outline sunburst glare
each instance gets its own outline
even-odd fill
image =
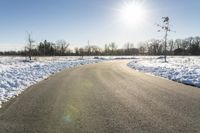
[[[128,1],[124,2],[119,10],[120,19],[125,25],[130,26],[136,26],[140,25],[145,22],[145,21],[147,17],[147,10],[142,1],[132,0],[130,1]]]

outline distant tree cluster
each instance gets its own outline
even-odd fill
[[[198,36],[196,37],[189,37],[185,39],[183,39],[169,40],[167,44],[167,55],[200,55],[200,37]],[[163,55],[164,53],[164,40],[160,40],[152,39],[145,42],[140,43],[139,46],[139,53],[143,55]]]
[[[34,44],[34,40],[33,42],[30,37],[28,40],[28,44],[29,45],[25,46],[24,50],[18,51],[12,51],[0,52],[0,55],[15,55],[28,56],[31,60],[31,56],[63,56],[70,55],[72,52],[68,48],[70,44],[63,40],[60,40],[55,43],[51,42],[49,42],[46,40],[42,42],[41,42],[37,45]]]
[[[68,48],[70,44],[63,40],[60,40],[55,43],[51,42],[48,42],[47,40],[43,40],[45,41],[41,42],[37,45],[29,45],[25,47],[25,51],[24,52],[29,54],[31,50],[31,55],[34,56],[63,56],[70,55],[70,50]]]
[[[61,56],[68,55],[70,54],[70,50],[69,52],[68,48],[70,44],[63,40],[60,40],[55,43],[49,42],[46,40],[44,42],[40,42],[36,49],[35,50],[37,55],[44,56],[55,56],[53,55]]]
[[[118,49],[118,47],[116,43],[112,42],[108,44],[105,44],[105,45],[104,49],[101,48],[95,45],[88,45],[83,48],[75,48],[75,52],[74,55],[83,56],[95,56],[102,55],[100,56],[117,55],[115,56],[120,55],[137,55],[139,54],[139,50],[138,49],[133,47],[133,44],[129,43],[125,44],[125,47],[124,48]]]

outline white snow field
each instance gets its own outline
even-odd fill
[[[2,102],[5,102],[14,97],[18,95],[27,88],[32,85],[46,78],[52,74],[60,71],[64,69],[76,67],[82,65],[101,62],[105,60],[103,58],[99,58],[95,59],[92,57],[87,57],[83,59],[79,59],[78,57],[34,57],[36,58],[32,60],[34,61],[29,61],[23,57],[0,57],[0,108]]]
[[[165,63],[163,58],[156,56],[158,57],[149,57],[145,56],[147,57],[138,57],[129,63],[128,62],[128,66],[139,71],[140,71],[151,74],[156,76],[160,76],[164,78],[186,84],[198,87],[200,87],[200,57],[196,56],[196,57],[189,56],[185,56],[181,57],[182,56],[175,57],[171,56],[167,58],[167,63]]]

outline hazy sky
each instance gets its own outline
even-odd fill
[[[137,25],[131,26],[126,25],[120,21],[119,11],[123,6],[124,3],[131,0],[0,0],[0,50],[11,49],[18,49],[23,47],[26,43],[27,31],[32,33],[32,38],[38,42],[46,39],[50,41],[55,41],[60,39],[64,39],[71,43],[72,47],[79,46],[83,46],[87,44],[87,40],[90,40],[91,44],[95,44],[103,47],[104,43],[115,42],[120,46],[127,42],[131,42],[135,43],[153,38],[157,38],[159,39],[163,37],[163,33],[158,33],[155,24],[160,22],[162,16],[169,16],[174,29],[177,33],[171,33],[169,38],[184,38],[190,36],[195,36],[200,35],[200,0],[135,0],[143,3],[143,7],[146,12],[145,22]]]

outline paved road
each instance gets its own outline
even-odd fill
[[[166,133],[174,133],[172,132],[189,133],[200,132],[200,89],[184,85],[163,79],[147,75],[134,71],[126,66],[127,61],[111,61],[113,62],[108,62],[84,66],[67,70],[50,77],[50,78],[31,87],[21,95],[3,107],[0,111],[0,133],[83,133]]]

